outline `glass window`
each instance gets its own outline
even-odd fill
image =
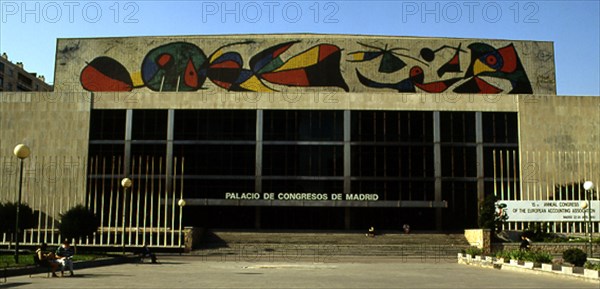
[[[432,112],[390,111],[353,111],[351,114],[351,137],[352,141],[358,141],[379,142],[383,141],[410,142],[429,142],[433,140],[433,119]]]
[[[178,157],[184,161],[186,175],[244,175],[255,176],[255,168],[256,150],[254,145],[219,144],[221,145],[174,145],[174,156]]]
[[[288,110],[284,111],[274,110],[265,110],[263,114],[264,122],[264,131],[263,136],[265,140],[306,141],[343,141],[343,111],[314,111],[304,110],[300,111]]]
[[[475,125],[475,112],[440,112],[440,137],[442,142],[468,143],[472,143],[476,142]]]
[[[418,201],[425,200],[430,201],[434,200],[434,178],[428,179],[394,180],[379,180],[375,181],[371,180],[351,181],[351,187],[352,193],[359,194],[378,194],[380,200],[409,200]]]
[[[309,145],[265,145],[263,148],[263,175],[288,176],[343,176],[343,146]]]
[[[295,179],[279,180],[271,180],[267,178],[263,180],[263,192],[283,193],[287,192],[292,193],[343,193],[343,181],[329,180],[299,180]]]
[[[487,143],[518,143],[518,118],[517,113],[513,112],[482,112],[483,132],[483,140]]]
[[[94,167],[90,171],[91,174],[97,174],[91,172],[96,171],[109,175],[110,175],[113,169],[115,174],[120,171],[119,164],[122,164],[122,160],[124,153],[124,142],[119,144],[90,144],[88,154],[90,158],[90,166]]]
[[[221,199],[225,199],[225,193],[229,192],[236,193],[255,192],[255,181],[253,180],[235,178],[223,179],[206,179],[193,176],[186,176],[184,178],[184,189],[185,198],[198,198]],[[180,180],[177,181],[179,184]]]
[[[126,110],[92,110],[90,117],[90,140],[125,140],[125,126]]]
[[[462,229],[477,226],[477,210],[478,206],[477,191],[477,182],[446,181],[442,181],[442,199],[448,201],[448,208],[443,210],[443,227],[447,229]]]
[[[476,147],[468,147],[442,146],[441,150],[442,164],[442,177],[476,177],[477,175]]]
[[[19,73],[18,74],[18,81],[30,87],[32,86],[33,82],[33,80],[26,75]]]
[[[351,166],[352,171],[351,175],[357,177],[365,176],[370,177],[431,177],[434,175],[433,158],[433,148],[432,144],[421,146],[400,146],[394,145],[386,146],[356,145],[351,147]]]
[[[176,110],[175,117],[174,140],[256,140],[256,110]]]
[[[167,118],[168,110],[133,110],[132,129],[132,140],[166,140],[167,134]]]

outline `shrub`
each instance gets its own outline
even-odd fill
[[[2,220],[0,223],[0,233],[13,233],[15,229],[16,216],[17,202],[9,202],[0,204],[0,220]],[[21,230],[35,227],[35,217],[32,209],[27,203],[22,203],[20,207],[20,211],[19,226]]]
[[[75,238],[90,236],[94,234],[97,230],[99,225],[99,221],[95,214],[90,211],[82,205],[77,206],[72,208],[65,213],[61,215],[61,222],[58,227],[62,237],[70,239]]]
[[[589,269],[596,270],[600,271],[600,263],[592,263],[588,261],[584,264],[584,268]]]
[[[531,251],[511,250],[506,251],[502,251],[496,252],[496,258],[512,259],[522,261],[528,261],[538,263],[551,263],[553,258],[551,254],[545,252],[539,251]]]
[[[495,253],[495,257],[498,258],[510,259],[509,252],[507,251],[501,250],[503,251],[499,251]]]
[[[552,263],[553,257],[550,253],[539,251],[531,251],[526,253],[525,257],[525,261],[530,261],[536,263]]]
[[[512,250],[509,255],[510,257],[510,259],[519,260],[524,260],[526,255],[529,252],[518,250]]]
[[[464,250],[465,255],[466,254],[468,254],[472,256],[479,256],[483,255],[483,250],[476,247],[470,247]]]
[[[580,249],[576,248],[570,248],[572,249],[565,250],[562,255],[563,259],[567,262],[579,267],[584,265],[587,260],[587,254]]]
[[[523,252],[522,252],[518,250],[504,250],[502,251],[496,252],[495,256],[497,257],[495,258],[504,258],[505,260],[514,259],[518,260],[521,259]]]

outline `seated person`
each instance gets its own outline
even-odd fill
[[[409,224],[405,224],[404,223],[403,228],[404,233],[409,234],[410,232],[410,226]]]
[[[374,227],[370,227],[366,235],[368,237],[374,237],[376,234]]]
[[[72,258],[75,254],[75,250],[73,246],[72,248],[68,239],[64,239],[66,240],[61,244],[61,246],[57,248],[55,255],[58,262],[62,265],[61,270],[61,276],[64,276],[64,267],[68,267],[70,272],[70,276],[74,276]]]
[[[157,260],[156,255],[150,251],[150,250],[145,243],[142,248],[141,253],[140,253],[142,258],[147,257],[147,256],[151,258],[151,262],[154,264],[158,263]]]
[[[60,264],[57,261],[54,253],[50,252],[47,251],[47,244],[43,243],[36,249],[35,257],[39,261],[35,263],[37,263],[41,266],[50,268],[52,273],[52,277],[57,277],[56,273],[56,270]]]

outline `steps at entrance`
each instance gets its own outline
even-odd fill
[[[233,260],[288,259],[313,259],[317,261],[324,259],[330,259],[340,256],[391,256],[414,260],[431,260],[456,262],[456,253],[470,246],[462,233],[444,233],[418,232],[407,234],[397,232],[385,232],[374,237],[367,237],[364,232],[326,232],[298,231],[294,232],[272,231],[208,231],[202,239],[202,246],[191,254]]]

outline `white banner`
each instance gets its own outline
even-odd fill
[[[502,209],[508,217],[507,222],[530,222],[559,221],[565,222],[572,221],[588,221],[588,208],[584,209],[581,206],[587,201],[501,201],[496,202],[499,204],[504,204],[507,206]],[[591,221],[596,221],[600,220],[600,201],[592,201]]]

